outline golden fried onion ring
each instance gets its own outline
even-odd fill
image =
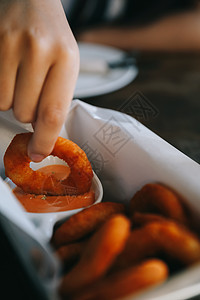
[[[66,162],[70,168],[70,175],[64,180],[59,180],[53,175],[47,175],[39,171],[35,171],[30,168],[30,163],[31,161],[27,154],[27,146],[32,135],[32,133],[22,133],[16,135],[11,142],[6,151],[4,157],[5,173],[11,180],[25,192],[37,194],[60,195],[76,195],[88,192],[91,186],[93,175],[92,167],[84,151],[77,145],[70,140],[58,137],[51,155],[56,156]]]

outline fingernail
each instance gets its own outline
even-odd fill
[[[43,155],[37,154],[32,153],[31,155],[30,153],[30,159],[34,162],[38,162],[42,161],[45,157]]]

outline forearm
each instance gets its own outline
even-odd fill
[[[156,50],[161,51],[191,51],[200,49],[200,11],[193,11],[169,16],[149,25],[141,27],[129,27],[101,28],[83,33],[79,36],[81,41],[91,42],[95,42],[113,46],[127,50],[135,49],[152,51]]]

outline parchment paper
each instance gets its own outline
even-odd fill
[[[193,218],[199,221],[200,211],[200,166],[195,162],[159,137],[133,118],[122,113],[111,110],[95,107],[75,99],[72,104],[68,117],[60,133],[61,136],[69,138],[83,148],[92,164],[94,170],[102,182],[104,190],[104,199],[107,200],[128,202],[136,191],[142,187],[145,183],[154,182],[160,182],[165,184],[176,190],[185,199],[186,203],[193,214]],[[174,277],[158,288],[154,289],[146,294],[141,295],[141,298],[137,294],[136,299],[153,299],[156,300],[175,299],[186,299],[189,297],[200,294],[200,266],[197,265],[192,268],[188,269]],[[31,129],[30,125],[25,126],[14,120],[9,113],[0,113],[0,135],[1,139],[0,148],[0,153],[1,161],[0,168],[1,176],[4,176],[4,170],[2,158],[7,147],[12,137],[17,133]],[[135,299],[133,296],[126,299]],[[12,215],[8,216],[12,219]]]

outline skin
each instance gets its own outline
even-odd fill
[[[116,26],[93,28],[80,32],[77,36],[79,41],[90,43],[98,43],[120,48],[124,50],[133,50],[133,49],[145,51],[199,51],[200,47],[200,9],[198,6],[197,8],[186,11],[188,12],[177,13],[161,18],[158,20],[147,25],[137,27],[137,26],[118,27]]]
[[[79,55],[78,48],[65,16],[60,0],[0,0],[0,110],[5,111],[12,109],[16,119],[24,123],[32,122],[34,129],[34,133],[28,145],[28,156],[35,162],[40,161],[45,157],[51,153],[62,126],[66,118],[68,109],[72,98],[75,85],[78,74],[79,64]]]

